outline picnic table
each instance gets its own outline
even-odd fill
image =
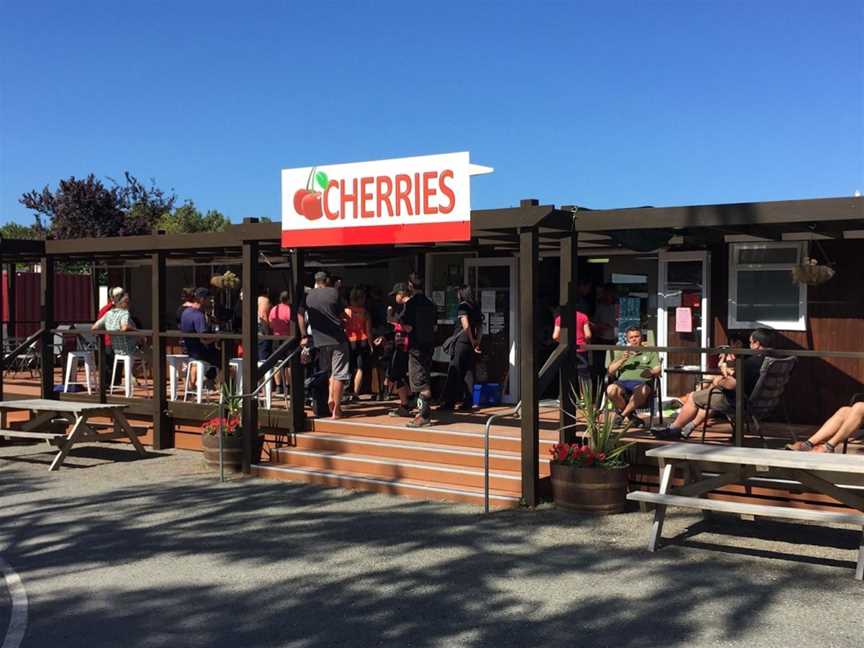
[[[659,464],[659,492],[634,491],[627,495],[629,500],[655,504],[656,508],[647,550],[656,551],[660,539],[667,506],[676,506],[717,512],[824,523],[852,524],[862,530],[855,575],[856,580],[864,580],[864,498],[854,490],[844,486],[861,485],[864,474],[864,460],[854,456],[723,446],[712,446],[689,443],[676,443],[646,451],[646,456],[655,457]],[[817,492],[831,497],[858,512],[828,511],[708,499],[702,497],[711,491],[730,484],[775,479],[796,482]],[[685,485],[672,488],[673,467],[677,464],[684,469]]]
[[[130,425],[124,413],[127,406],[123,404],[94,403],[43,399],[25,399],[21,400],[0,401],[0,413],[4,414],[9,411],[30,411],[33,416],[18,430],[0,429],[0,437],[32,439],[41,439],[60,448],[48,470],[57,470],[76,443],[110,440],[120,438],[128,438],[141,456],[146,456],[146,451],[138,439],[137,434]],[[70,419],[66,433],[45,430],[45,426],[58,417]],[[112,419],[110,425],[90,422],[91,417],[106,417]]]

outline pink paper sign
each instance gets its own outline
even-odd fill
[[[692,313],[691,308],[687,307],[676,307],[675,331],[679,333],[692,333],[693,329],[692,322]]]

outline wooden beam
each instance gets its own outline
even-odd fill
[[[152,355],[151,362],[153,382],[153,448],[159,450],[174,447],[174,435],[173,422],[167,415],[168,404],[165,381],[165,356],[167,348],[166,338],[161,335],[166,307],[166,256],[164,252],[157,252],[152,255],[151,309],[152,331]]]
[[[559,372],[559,394],[560,400],[559,431],[559,442],[569,441],[568,437],[573,436],[563,429],[574,421],[577,407],[572,390],[576,388],[578,379],[576,345],[576,311],[575,307],[578,276],[578,232],[571,232],[569,236],[560,240],[560,266],[559,299],[562,327],[560,344],[567,346],[567,357]]]
[[[243,391],[250,394],[257,386],[258,378],[257,292],[258,288],[258,242],[247,242],[242,244],[242,288],[243,292],[242,311],[242,341],[244,353],[243,374]],[[252,450],[258,433],[258,396],[244,399],[242,411],[243,442],[242,471],[248,475],[251,471]]]
[[[54,359],[53,348],[54,334],[50,331],[55,328],[54,315],[54,303],[55,265],[53,257],[47,256],[42,258],[40,279],[41,289],[41,320],[40,325],[43,330],[41,344],[41,366],[42,370],[41,381],[42,398],[57,399],[59,395],[54,392]]]
[[[298,354],[293,357],[289,363],[291,383],[290,388],[291,416],[291,433],[302,432],[305,428],[305,389],[303,368]],[[304,252],[300,249],[293,249],[291,253],[291,286],[292,294],[291,325],[290,332],[298,340],[304,334],[299,329],[297,322],[297,315],[305,297],[303,282]]]
[[[522,494],[524,502],[529,506],[534,507],[539,503],[539,395],[537,389],[537,367],[535,334],[536,318],[536,301],[538,289],[539,248],[537,231],[533,227],[520,231],[519,286],[520,317],[519,322],[519,362],[521,401],[521,444]]]

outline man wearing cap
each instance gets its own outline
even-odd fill
[[[341,402],[344,386],[350,379],[350,350],[344,328],[345,320],[345,305],[338,290],[330,284],[328,272],[320,271],[315,274],[315,288],[306,296],[304,319],[302,330],[306,330],[306,325],[310,326],[314,345],[318,352],[320,369],[330,373],[328,403],[333,419],[342,418]]]
[[[408,403],[409,389],[411,393],[417,394],[417,414],[413,420],[408,423],[408,427],[424,427],[431,424],[430,414],[431,410],[430,403],[432,395],[430,373],[434,344],[435,306],[423,293],[423,281],[419,275],[412,273],[409,277],[408,285],[398,284],[393,288],[397,303],[403,302],[404,306],[396,322],[407,336],[408,370],[408,386],[400,387],[399,392],[401,404],[395,415],[403,415]]]
[[[210,297],[209,291],[205,288],[198,288],[194,290],[192,303],[183,312],[181,316],[180,327],[181,332],[201,334],[210,332],[210,327],[205,316],[206,307]],[[206,371],[206,378],[211,381],[215,379],[218,372],[219,356],[213,341],[207,341],[197,338],[181,338],[181,342],[190,358],[202,361],[209,365]]]

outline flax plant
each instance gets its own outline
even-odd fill
[[[588,379],[579,379],[580,390],[573,383],[569,386],[573,402],[577,405],[576,415],[560,410],[573,421],[559,430],[561,431],[584,426],[584,430],[579,432],[582,445],[586,445],[596,454],[603,454],[605,458],[602,465],[610,467],[618,466],[624,463],[620,456],[635,442],[622,443],[621,439],[629,428],[630,424],[620,429],[615,429],[615,412],[599,405],[597,397],[600,387]]]

